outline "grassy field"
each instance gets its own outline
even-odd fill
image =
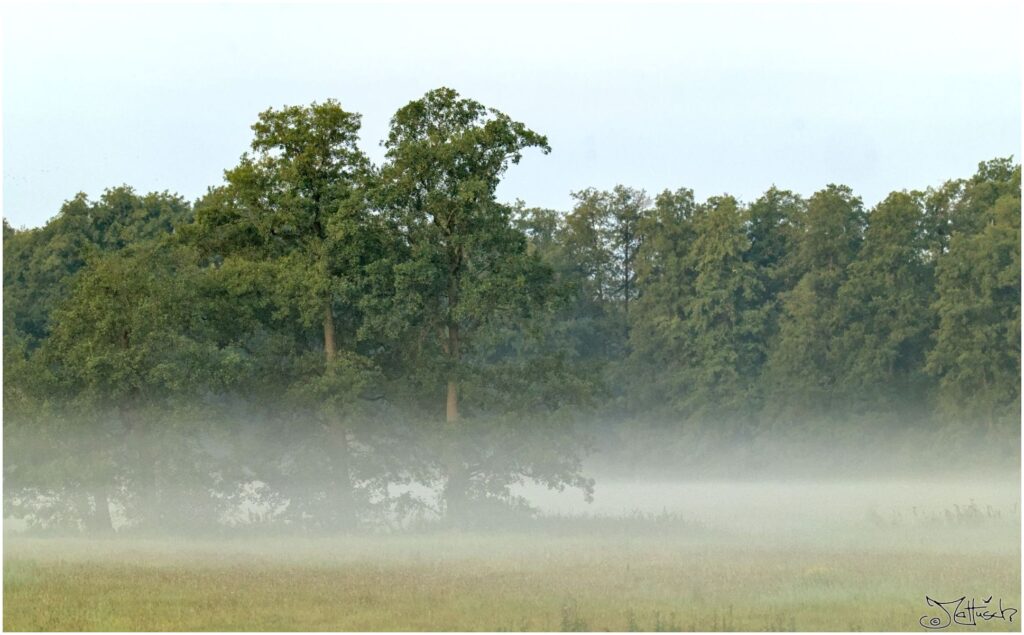
[[[7,540],[4,568],[4,629],[20,631],[141,630],[921,630],[917,621],[927,613],[925,594],[944,600],[974,593],[1002,597],[1006,606],[1020,607],[1019,555],[960,551],[951,543],[948,551],[747,546],[680,542],[662,537],[620,538],[442,534],[424,537],[332,539],[302,542],[251,541],[244,544],[140,542]],[[1019,630],[1019,619],[1012,624],[996,621],[977,627],[983,630]]]
[[[612,631],[745,630],[842,630],[923,631],[919,619],[943,614],[925,603],[925,595],[944,601],[967,596],[1020,609],[1020,525],[1014,484],[992,500],[1011,502],[1000,513],[969,515],[936,502],[926,515],[920,507],[895,508],[896,493],[875,501],[867,510],[848,495],[844,508],[806,503],[801,510],[819,509],[818,515],[793,516],[785,505],[773,516],[750,495],[745,519],[732,501],[717,513],[709,501],[699,522],[671,514],[615,518],[557,518],[493,532],[437,532],[327,537],[272,537],[182,541],[120,537],[104,540],[42,538],[8,535],[4,541],[4,629],[17,631],[288,630],[477,630]],[[1020,631],[1020,614],[1011,622],[995,620],[949,630]]]

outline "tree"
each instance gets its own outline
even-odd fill
[[[643,218],[649,211],[650,200],[644,191],[618,185],[610,192],[609,203],[612,224],[610,228],[609,245],[615,257],[613,269],[614,276],[619,282],[616,286],[623,306],[624,337],[628,341],[630,325],[630,303],[639,295],[636,283],[636,258],[644,237],[640,230]]]
[[[630,328],[630,306],[638,296],[636,259],[643,240],[641,229],[645,215],[649,212],[650,200],[644,191],[619,185],[611,191],[601,191],[591,188],[573,193],[577,203],[566,219],[564,245],[579,268],[579,275],[587,285],[589,294],[602,309],[612,331],[608,335],[608,353],[614,356],[625,350]]]
[[[373,276],[388,276],[390,248],[379,218],[370,214],[365,195],[373,167],[357,145],[360,115],[347,112],[334,100],[305,107],[294,106],[262,112],[253,127],[252,154],[244,154],[238,166],[225,173],[226,185],[212,190],[196,207],[196,222],[184,234],[199,245],[210,264],[235,274],[234,286],[268,307],[261,317],[265,328],[291,338],[290,375],[274,377],[276,387],[307,405],[320,418],[323,435],[332,452],[335,501],[320,507],[342,526],[350,527],[356,522],[351,479],[351,426],[345,422],[347,409],[357,400],[376,371],[372,360],[360,350],[365,302],[373,301]],[[319,326],[318,344],[310,345],[312,333]]]
[[[4,311],[13,326],[25,335],[28,348],[33,348],[48,335],[50,325],[49,317],[59,301],[68,295],[75,274],[83,267],[90,256],[117,251],[128,245],[170,234],[174,225],[189,218],[191,211],[190,205],[179,196],[165,192],[138,196],[131,187],[124,185],[106,190],[95,203],[82,192],[64,203],[58,215],[41,228],[17,231],[4,224]]]
[[[615,280],[613,256],[607,245],[608,216],[604,193],[593,189],[573,193],[576,203],[572,211],[566,215],[556,235],[558,250],[553,252],[553,262],[560,275],[572,289],[574,305],[567,316],[568,336],[573,339],[579,357],[604,368],[625,349],[623,342],[624,328],[615,299]]]
[[[846,186],[830,185],[809,198],[806,211],[799,220],[800,231],[797,245],[785,265],[798,280],[795,287],[782,295],[782,311],[778,334],[770,351],[765,377],[766,389],[771,396],[775,409],[800,414],[835,412],[835,400],[841,388],[838,384],[841,362],[836,344],[844,319],[838,300],[838,292],[845,279],[847,266],[855,259],[863,238],[865,219],[861,200]]]
[[[553,266],[559,257],[559,236],[563,223],[563,215],[558,210],[542,208],[527,208],[523,201],[517,200],[513,208],[512,226],[528,238],[528,250],[538,253],[543,260]]]
[[[763,290],[754,266],[747,258],[750,242],[746,235],[744,214],[734,198],[725,196],[710,198],[695,218],[694,229],[697,235],[689,252],[690,267],[696,274],[693,287],[694,296],[686,308],[686,329],[692,336],[692,358],[684,371],[691,376],[687,410],[697,415],[730,418],[756,410],[757,399],[751,390],[765,359],[766,310]]]
[[[882,412],[909,411],[920,414],[926,406],[927,392],[930,382],[924,372],[924,358],[935,322],[932,307],[934,288],[934,265],[929,259],[921,197],[915,193],[897,192],[891,194],[868,214],[864,242],[855,259],[849,266],[838,296],[842,321],[837,364],[841,364],[841,385],[850,405]]]
[[[978,416],[991,428],[997,420],[1019,421],[1020,397],[1020,213],[1020,166],[1010,170],[1004,160],[981,165],[969,186],[968,209],[960,214],[974,220],[951,233],[948,251],[937,261],[937,299],[934,305],[939,317],[934,346],[927,356],[927,369],[939,378],[940,407],[950,416]]]
[[[675,191],[667,190],[656,196],[653,211],[643,219],[641,231],[646,237],[637,254],[637,284],[643,291],[637,301],[630,338],[631,359],[628,366],[632,379],[629,393],[633,404],[649,409],[672,403],[685,389],[677,373],[665,372],[665,368],[678,367],[680,348],[689,345],[683,326],[689,302],[694,294],[695,272],[690,251],[697,236],[693,221],[698,209],[691,189],[681,188]]]
[[[54,382],[44,389],[74,408],[74,420],[82,425],[69,433],[77,440],[83,469],[79,477],[90,484],[99,527],[110,530],[108,498],[119,480],[128,479],[131,496],[126,502],[138,512],[136,520],[153,529],[183,517],[172,512],[172,501],[167,496],[172,480],[178,488],[187,480],[202,479],[203,473],[177,468],[195,464],[191,455],[173,452],[172,447],[185,452],[190,436],[182,424],[183,408],[209,392],[221,391],[246,367],[240,350],[221,340],[203,289],[206,283],[192,253],[163,241],[143,243],[90,260],[74,283],[70,294],[54,313],[52,333],[38,353],[52,371]],[[195,507],[201,501],[214,502],[202,494],[209,491],[206,481],[195,484],[188,505]],[[178,408],[179,416],[169,421],[159,415]],[[170,472],[177,472],[176,478],[158,479]],[[176,426],[173,434],[167,434],[167,426]]]
[[[107,499],[116,483],[114,464],[125,466],[108,403],[102,406],[96,399],[104,391],[96,383],[103,370],[85,364],[100,364],[104,352],[98,349],[94,358],[77,358],[60,354],[54,332],[82,329],[82,342],[71,342],[77,347],[96,344],[89,316],[73,313],[65,318],[71,304],[81,301],[82,279],[96,276],[89,263],[102,270],[110,266],[106,259],[133,247],[169,237],[175,224],[189,217],[192,209],[181,197],[166,192],[138,195],[128,185],[107,189],[95,203],[81,193],[65,203],[56,217],[39,229],[15,230],[4,222],[4,367],[9,371],[5,383],[5,437],[24,452],[10,455],[4,469],[11,491],[36,492],[25,497],[13,495],[11,500],[24,502],[30,522],[107,530],[111,527]],[[133,254],[131,261],[146,267],[156,262]],[[113,302],[106,310],[121,311],[125,308]],[[142,307],[128,306],[128,310],[139,311]],[[43,490],[51,496],[37,496]]]
[[[642,253],[645,260],[644,279],[652,275],[665,277],[645,291],[643,298],[644,327],[637,330],[637,351],[643,356],[657,354],[657,382],[665,387],[664,395],[673,412],[684,419],[713,418],[732,418],[755,407],[752,386],[763,362],[765,315],[762,290],[754,266],[748,259],[749,242],[745,215],[735,200],[727,196],[710,198],[706,203],[680,214],[677,205],[688,201],[665,195],[659,200],[665,214],[661,221],[675,224],[682,240],[658,244],[654,238]]]
[[[475,332],[492,319],[512,310],[530,296],[529,280],[518,271],[527,243],[512,227],[510,209],[495,202],[495,190],[508,166],[519,162],[523,151],[533,146],[549,153],[547,139],[498,111],[459,96],[453,89],[439,88],[399,109],[392,119],[390,133],[385,143],[387,160],[381,174],[383,202],[402,233],[410,258],[397,269],[398,303],[408,310],[407,323],[415,325],[419,342],[433,342],[424,361],[446,377],[445,420],[454,425],[459,419],[459,382],[464,370],[461,363]]]
[[[566,376],[563,356],[543,345],[552,341],[548,320],[557,291],[552,272],[514,224],[515,210],[496,201],[495,191],[503,174],[531,147],[550,152],[546,138],[499,112],[442,87],[399,109],[392,119],[378,199],[402,237],[405,257],[395,268],[395,315],[406,331],[408,380],[424,387],[430,396],[443,386],[445,430],[440,464],[445,515],[452,521],[466,521],[469,503],[481,504],[495,498],[509,500],[509,485],[527,478],[560,488],[567,483],[588,487],[588,481],[578,478],[579,463],[562,441],[544,447],[562,449],[559,461],[548,452],[510,449],[502,440],[507,437],[509,419],[498,406],[519,400],[518,412],[557,409],[574,390],[558,396],[553,383]],[[472,417],[472,425],[459,425],[465,407]],[[505,456],[514,460],[498,461],[495,456]]]
[[[593,404],[604,391],[604,374],[611,359],[606,350],[609,340],[621,333],[610,327],[603,308],[597,305],[590,282],[568,253],[571,245],[565,215],[553,210],[520,207],[516,211],[515,226],[527,236],[529,252],[538,254],[541,261],[552,269],[551,291],[547,309],[536,314],[531,328],[544,334],[539,341],[549,358],[558,355],[561,378],[556,381],[550,377],[546,387],[540,389],[547,403],[573,401]],[[536,379],[537,374],[529,371],[530,357],[520,358],[519,363],[528,362],[523,373]],[[537,394],[536,390],[524,389],[511,393],[517,401],[523,393]],[[537,328],[538,321],[543,322],[543,328]],[[556,392],[561,394],[556,399],[551,394]]]
[[[751,263],[762,288],[763,302],[767,311],[766,320],[765,345],[776,336],[781,308],[781,294],[795,286],[794,272],[791,267],[787,267],[792,251],[796,248],[799,229],[797,225],[803,215],[806,203],[801,197],[787,190],[780,190],[773,186],[747,208],[747,232],[751,247],[747,253],[747,261]]]

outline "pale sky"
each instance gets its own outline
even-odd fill
[[[167,189],[194,199],[216,184],[247,148],[258,111],[336,97],[347,110],[363,113],[363,148],[378,161],[389,118],[397,108],[442,84],[506,113],[549,137],[552,154],[529,153],[509,172],[499,191],[500,199],[560,209],[571,206],[570,192],[587,187],[609,188],[620,183],[655,191],[691,186],[699,198],[727,192],[749,202],[773,184],[807,195],[831,182],[848,184],[871,205],[893,189],[924,187],[973,173],[979,161],[1021,153],[1021,2],[869,3],[561,4],[268,4],[4,5],[2,10],[3,214],[14,226],[39,226],[80,190],[95,198],[107,187],[127,183],[141,192]]]

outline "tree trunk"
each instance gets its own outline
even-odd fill
[[[325,432],[328,437],[329,447],[333,449],[331,466],[333,486],[335,491],[333,503],[334,508],[334,515],[332,519],[337,529],[346,530],[353,530],[356,526],[356,517],[351,474],[351,455],[347,429],[342,423],[338,422],[333,425],[324,425]]]
[[[449,360],[453,368],[449,371],[450,373],[447,384],[446,409],[446,422],[450,424],[458,423],[459,417],[458,388],[458,382],[455,374],[456,370],[454,367],[458,364],[460,357],[460,350],[459,329],[457,324],[453,323],[448,326],[448,343],[447,348]]]
[[[151,531],[162,532],[167,529],[166,521],[172,519],[166,515],[164,507],[164,494],[159,484],[158,450],[151,441],[140,435],[140,470],[141,482],[138,489],[143,497],[142,509],[144,522]]]
[[[457,369],[460,358],[460,347],[459,328],[457,323],[449,322],[445,351],[449,359],[450,366],[446,398],[447,447],[445,459],[447,478],[443,494],[445,505],[445,517],[448,522],[458,524],[466,520],[466,508],[468,484],[466,476],[466,467],[461,456],[457,426],[460,415],[459,411]]]
[[[83,489],[79,489],[72,494],[71,501],[76,512],[81,521],[82,527],[85,531],[93,530],[92,526],[93,516],[87,491]]]
[[[347,427],[340,421],[330,421],[323,426],[331,454],[332,485],[334,490],[334,514],[332,520],[336,528],[346,530],[355,529],[356,519],[350,461],[350,452]],[[323,324],[324,350],[325,360],[329,363],[335,360],[337,355],[336,332],[332,306],[329,301],[324,311]],[[328,415],[330,419],[335,415]]]
[[[623,282],[624,290],[624,295],[625,335],[628,341],[629,331],[629,319],[630,287],[630,278],[631,274],[630,261],[630,252],[629,248],[631,237],[627,228],[624,237],[624,255],[623,266],[624,278]]]
[[[450,379],[447,384],[446,411],[446,423],[453,424],[457,423],[459,419],[458,396],[458,385],[456,380]]]
[[[125,428],[124,447],[126,457],[133,465],[135,495],[139,503],[136,508],[141,526],[149,530],[160,530],[163,513],[161,494],[158,487],[157,464],[157,450],[153,446],[153,440],[146,438],[145,431],[139,423],[140,418],[134,405],[126,404],[121,406],[121,417]]]
[[[454,525],[459,525],[465,522],[468,517],[467,501],[469,485],[466,467],[460,459],[457,449],[455,439],[449,439],[448,476],[443,493],[445,506],[445,520]]]
[[[92,496],[95,507],[92,520],[93,529],[98,532],[108,534],[113,533],[113,529],[109,506],[109,501],[106,487],[101,485],[92,488]]]
[[[447,441],[444,459],[447,477],[443,493],[446,519],[450,522],[459,522],[465,518],[465,505],[468,491],[467,470],[460,451],[458,424],[460,416],[459,407],[459,379],[461,356],[461,344],[457,309],[459,305],[460,282],[463,254],[460,247],[450,254],[450,267],[447,292],[446,338],[442,341],[448,364],[446,407]]]
[[[325,310],[323,321],[324,343],[325,358],[329,362],[334,361],[337,353],[335,327],[332,308],[329,303]]]

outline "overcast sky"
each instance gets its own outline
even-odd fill
[[[107,187],[127,183],[140,191],[171,190],[193,199],[218,182],[248,146],[256,114],[267,107],[337,98],[347,110],[362,112],[364,149],[378,161],[390,114],[429,89],[445,85],[508,114],[549,137],[552,154],[531,153],[511,169],[499,192],[501,199],[566,210],[572,190],[625,184],[653,191],[688,186],[701,198],[727,191],[749,202],[773,184],[807,194],[831,182],[847,183],[871,205],[893,189],[937,185],[949,177],[970,176],[979,160],[1021,153],[1021,3],[804,3],[427,5],[421,4],[353,4],[5,5],[3,12],[3,215],[15,226],[37,226],[57,213],[62,202],[82,190],[95,198]]]

